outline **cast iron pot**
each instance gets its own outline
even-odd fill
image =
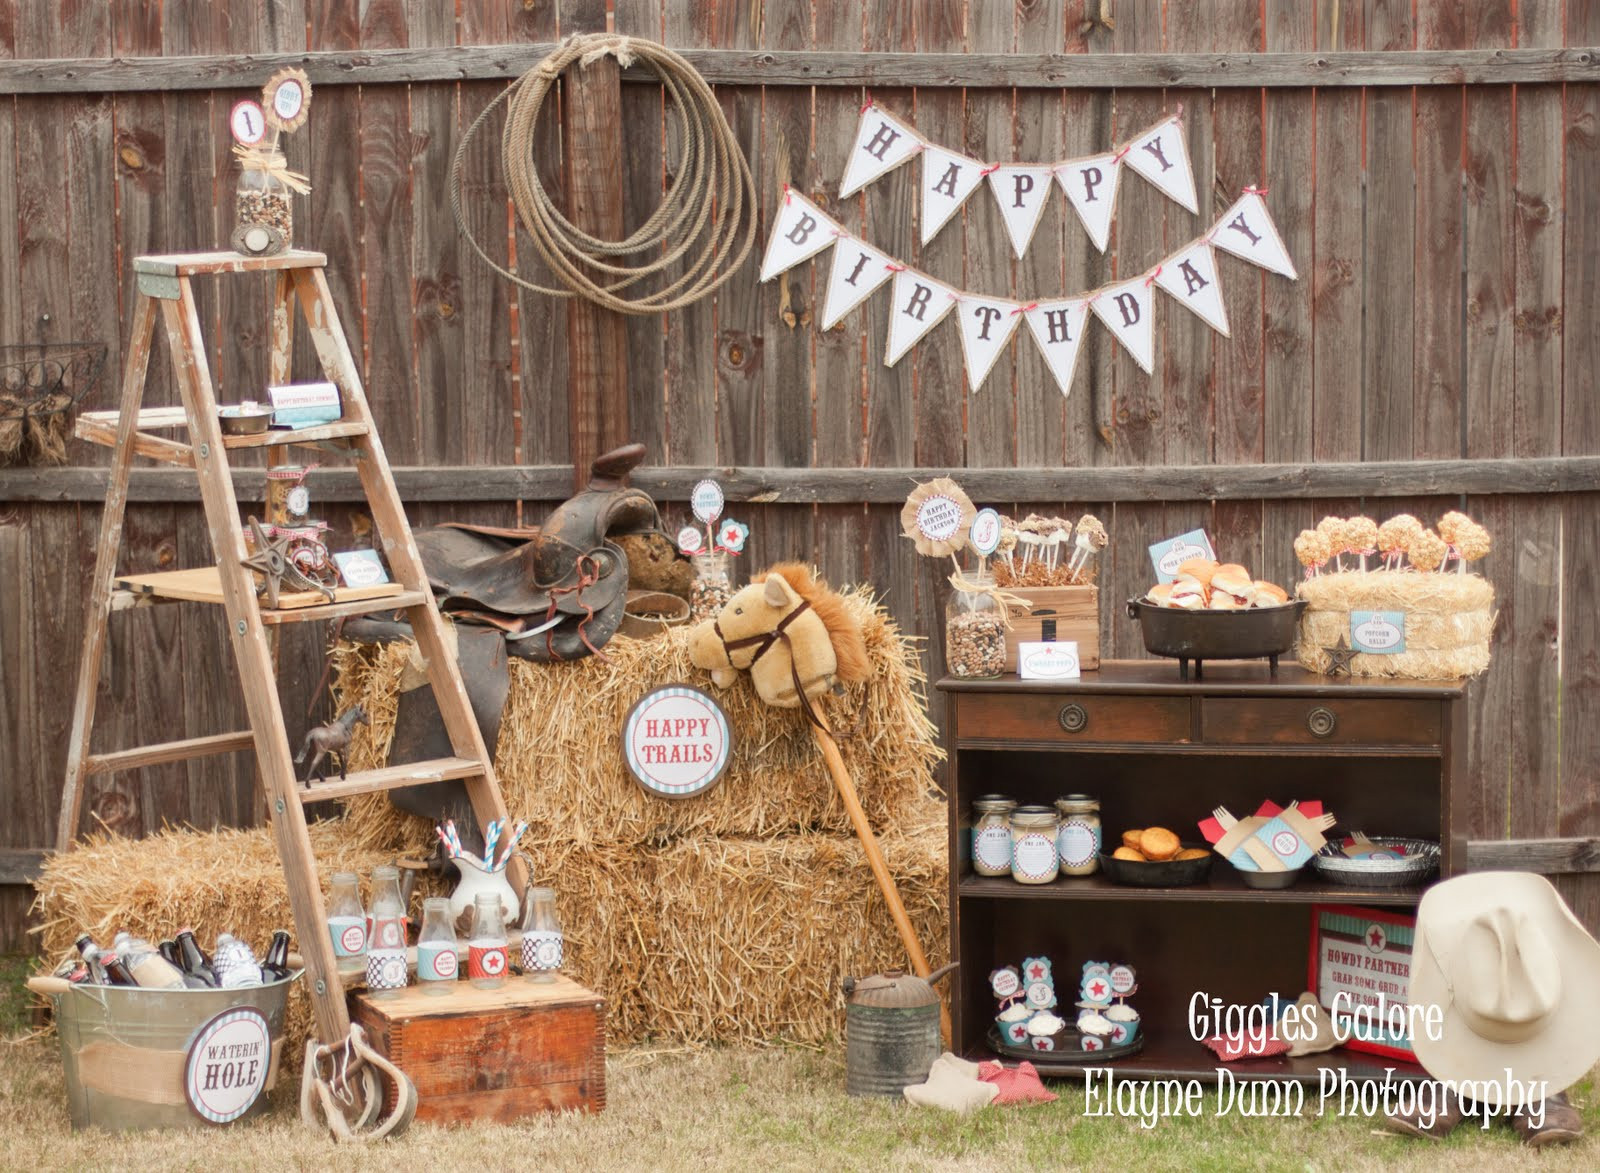
[[[1140,622],[1146,649],[1153,654],[1178,658],[1181,678],[1187,680],[1189,660],[1195,661],[1195,678],[1201,678],[1203,660],[1269,658],[1271,673],[1276,676],[1278,656],[1294,648],[1300,616],[1308,604],[1303,600],[1293,600],[1281,606],[1233,611],[1190,610],[1160,606],[1141,599],[1128,600],[1128,615]]]

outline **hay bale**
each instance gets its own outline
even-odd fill
[[[1390,654],[1358,654],[1351,659],[1351,675],[1419,679],[1448,679],[1478,675],[1488,667],[1494,621],[1492,585],[1477,574],[1420,572],[1409,570],[1327,573],[1302,581],[1296,588],[1297,596],[1309,602],[1300,623],[1297,659],[1309,670],[1325,673],[1331,661],[1322,648],[1336,645],[1342,635],[1348,642],[1351,611],[1405,611],[1405,652]]]
[[[541,863],[541,879],[555,884],[568,942],[568,972],[608,997],[608,1037],[616,1042],[732,1043],[780,1039],[814,1042],[837,1036],[843,1021],[838,979],[906,965],[905,954],[855,838],[808,833],[775,839],[739,840],[696,835],[653,846],[567,847]],[[71,954],[75,937],[85,930],[106,941],[118,927],[156,939],[191,924],[204,941],[225,929],[259,945],[279,926],[293,929],[284,879],[269,829],[205,831],[167,830],[143,840],[97,835],[69,854],[51,856],[37,885],[44,953],[53,961]],[[937,965],[946,954],[946,847],[943,805],[928,799],[880,841],[922,945]],[[324,885],[336,869],[358,870],[364,878],[406,844],[382,851],[352,846],[354,825],[347,819],[313,825],[312,836]],[[311,1021],[308,996],[297,983],[286,1020],[286,1062],[296,1071]],[[429,889],[425,881],[413,896],[413,914]]]
[[[190,926],[207,945],[221,932],[231,932],[261,951],[277,928],[295,931],[282,867],[269,828],[202,831],[169,828],[142,840],[103,834],[89,836],[74,851],[48,856],[36,885],[35,910],[43,955],[50,966],[75,953],[75,938],[87,931],[104,945],[121,928],[156,942]],[[334,870],[355,870],[366,879],[376,865],[394,861],[395,852],[351,846],[350,828],[339,819],[311,825],[311,837],[325,891]],[[311,1022],[310,1002],[302,982],[291,989],[285,1027],[288,1048],[284,1059],[297,1071]]]
[[[571,947],[573,975],[607,995],[609,1038],[632,1042],[649,1039],[694,1044],[783,1040],[817,1042],[839,1036],[844,1022],[839,978],[910,966],[859,844],[853,836],[807,833],[772,839],[733,839],[698,835],[651,848],[604,846],[572,850],[541,871],[541,880],[555,885]],[[908,822],[880,837],[881,846],[920,941],[935,966],[947,955],[946,833],[943,804],[929,801]]]
[[[641,694],[660,685],[688,681],[710,688],[708,675],[689,663],[687,628],[679,628],[649,640],[613,639],[605,649],[608,658],[545,665],[515,659],[495,762],[500,784],[511,816],[529,821],[529,848],[634,844],[688,836],[766,838],[805,830],[848,835],[852,828],[802,714],[762,704],[745,678],[716,695],[728,714],[736,743],[727,773],[714,790],[700,797],[670,803],[644,793],[626,771],[619,738],[627,713]],[[846,593],[847,605],[862,624],[872,667],[871,678],[822,703],[835,729],[856,730],[839,741],[869,819],[876,828],[891,827],[935,789],[931,768],[943,755],[926,712],[926,685],[912,638],[904,636],[864,589]],[[372,717],[372,728],[357,730],[351,769],[385,765],[406,664],[417,654],[410,643],[378,647],[341,643],[334,654],[339,708],[360,699]],[[391,843],[397,833],[415,836],[420,819],[400,814],[381,793],[350,801],[358,826],[371,827],[371,843]]]

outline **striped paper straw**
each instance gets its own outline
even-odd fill
[[[499,863],[496,867],[504,869],[518,842],[528,827],[526,821],[517,821],[504,847]]]
[[[492,870],[496,847],[500,830],[500,821],[491,819],[486,828],[485,835],[485,844],[483,856],[486,867]]]

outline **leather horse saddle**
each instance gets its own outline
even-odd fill
[[[413,531],[416,543],[440,608],[456,620],[458,662],[468,695],[489,752],[494,753],[509,683],[508,654],[540,661],[579,658],[602,649],[623,621],[628,591],[628,561],[612,537],[661,531],[659,512],[650,495],[626,485],[626,475],[644,459],[644,445],[632,444],[605,453],[594,461],[586,489],[554,510],[541,527],[530,529],[443,525]],[[401,693],[390,760],[403,762],[450,756],[452,749],[430,687]],[[469,850],[477,850],[478,831],[462,782],[448,781],[393,790],[390,797],[400,808],[435,819],[454,817]],[[346,622],[344,635],[370,643],[411,637],[409,624],[367,617]]]
[[[624,618],[628,585],[628,558],[611,537],[661,531],[660,517],[654,501],[645,492],[626,486],[626,475],[644,458],[644,445],[634,444],[612,450],[595,460],[586,490],[556,508],[541,527],[531,529],[485,527],[454,523],[420,529],[413,534],[440,609],[460,622],[489,625],[503,631],[509,655],[540,661],[576,659],[599,651],[617,630]]]

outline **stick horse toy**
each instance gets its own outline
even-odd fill
[[[689,635],[691,663],[711,672],[713,683],[723,689],[733,684],[739,672],[747,669],[759,698],[773,707],[802,709],[822,752],[917,976],[928,977],[930,968],[829,727],[813,700],[840,682],[862,682],[872,673],[860,626],[849,615],[840,596],[799,563],[782,563],[771,568],[762,579],[736,592],[715,618],[698,624]],[[947,1013],[941,1004],[946,1036],[949,1032]]]

